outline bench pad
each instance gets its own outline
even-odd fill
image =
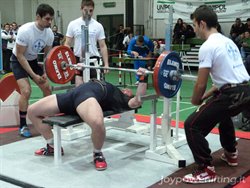
[[[77,115],[67,115],[64,114],[60,115],[52,116],[44,118],[42,122],[51,125],[49,126],[57,125],[61,127],[65,128],[74,124],[77,124],[83,122],[81,118]],[[112,111],[104,111],[103,113],[104,117],[106,117],[117,114],[119,113]]]

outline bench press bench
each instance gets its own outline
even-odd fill
[[[58,114],[60,115],[52,116],[44,118],[42,122],[49,125],[53,127],[54,149],[54,160],[55,164],[57,164],[61,163],[62,159],[61,150],[61,129],[63,128],[67,128],[76,124],[83,123],[82,119],[77,115],[72,115]],[[112,111],[104,111],[103,114],[104,117],[109,117],[113,115],[119,114],[119,113]],[[123,113],[122,111],[121,113]]]
[[[142,96],[140,100],[143,101],[151,100],[152,106],[150,116],[150,133],[149,137],[150,137],[149,149],[145,153],[146,158],[158,161],[176,164],[180,167],[186,167],[186,161],[179,153],[176,149],[173,143],[173,133],[170,127],[170,121],[171,117],[168,115],[164,116],[163,119],[166,122],[162,124],[161,133],[161,141],[158,146],[157,136],[157,132],[156,119],[157,115],[156,110],[156,104],[158,97],[157,95],[149,95],[145,96]],[[56,165],[62,163],[61,148],[61,129],[71,127],[76,124],[83,123],[82,119],[76,115],[66,115],[62,114],[62,115],[48,117],[43,119],[43,123],[50,124],[48,125],[53,126],[54,132],[54,162]],[[108,117],[119,114],[119,113],[112,111],[107,111],[102,113],[104,117]],[[184,142],[186,143],[186,139],[182,140],[177,140],[176,144]],[[164,155],[162,155],[166,153],[170,156],[170,158]],[[127,112],[125,111],[120,113]],[[179,146],[181,145],[183,144],[179,144]],[[136,110],[138,109],[133,109]]]

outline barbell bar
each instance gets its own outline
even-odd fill
[[[64,61],[62,62],[61,63],[61,68],[64,70],[66,70],[68,66],[69,67],[74,68],[72,69],[82,70],[86,68],[91,69],[97,69],[108,70],[121,71],[128,72],[137,73],[137,70],[135,69],[120,68],[110,67],[93,66],[89,65],[85,65],[84,63],[72,64],[68,64],[68,63]],[[172,78],[174,80],[180,79],[181,75],[183,71],[179,70],[171,70],[169,73],[170,78]],[[145,74],[154,74],[154,71],[145,70]]]
[[[146,74],[153,74],[153,85],[155,90],[158,95],[161,95],[167,98],[172,98],[178,91],[182,83],[182,79],[195,81],[197,77],[190,75],[185,75],[181,73],[183,73],[183,69],[181,60],[178,54],[174,52],[170,52],[164,51],[157,60],[155,64],[154,71],[146,71]],[[62,46],[55,47],[49,52],[45,61],[45,68],[48,78],[53,82],[60,84],[64,84],[70,81],[74,77],[75,73],[75,69],[87,68],[94,69],[103,69],[120,71],[131,72],[135,73],[138,71],[134,69],[118,68],[112,67],[105,68],[107,67],[99,67],[80,64],[76,64],[76,60],[74,55],[70,48]]]
[[[120,68],[110,67],[103,67],[97,66],[85,65],[84,63],[72,64],[71,65],[66,63],[67,62],[62,62],[61,65],[64,70],[65,70],[66,67],[70,67],[74,69],[79,69],[79,70],[87,68],[92,69],[112,70],[117,71],[121,71],[128,72],[137,73],[137,70],[135,69]],[[197,77],[192,75],[187,75],[183,74],[183,70],[171,70],[169,73],[169,77],[173,80],[183,79],[185,80],[196,81]],[[154,71],[145,70],[145,74],[154,74]]]

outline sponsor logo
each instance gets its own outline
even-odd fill
[[[225,2],[217,3],[219,2],[215,3],[217,2],[209,2],[211,3],[207,3],[207,7],[208,6],[212,8],[214,12],[219,13],[225,13],[227,10]]]
[[[169,12],[170,6],[170,5],[163,4],[159,4],[158,6],[157,4],[157,13],[165,13]]]
[[[157,1],[157,7],[156,5],[157,13],[169,13],[170,11],[170,6],[174,4],[175,4],[175,2],[170,0],[171,1]],[[174,13],[174,10],[173,11]]]
[[[41,39],[39,39],[35,41],[32,46],[32,50],[36,53],[38,53],[42,51],[42,50],[45,46],[45,41]]]

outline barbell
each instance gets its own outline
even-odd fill
[[[97,66],[85,65],[84,63],[72,64],[68,64],[68,63],[64,61],[65,62],[61,62],[61,68],[64,70],[66,70],[68,66],[69,67],[80,70],[84,70],[85,68],[94,69],[101,69],[105,70],[105,69],[117,71],[123,71],[128,72],[137,73],[137,70],[133,69],[121,68],[107,67],[109,68]],[[179,79],[181,76],[182,71],[180,70],[174,71],[176,70],[171,70],[169,74],[172,79]],[[147,70],[146,69],[145,74],[154,74],[154,71],[151,71]]]
[[[191,80],[196,80],[196,77],[191,75],[185,75],[181,73],[183,73],[183,69],[181,60],[179,56],[176,52],[172,52],[164,51],[157,60],[155,64],[154,71],[146,71],[146,74],[153,74],[153,85],[155,90],[158,95],[161,95],[167,98],[172,98],[178,91],[182,83],[182,79]],[[76,60],[74,54],[71,49],[65,46],[57,46],[52,49],[48,54],[45,61],[45,70],[49,79],[53,82],[60,84],[64,84],[68,82],[73,78],[75,73],[75,69],[87,68],[94,69],[103,69],[119,71],[132,72],[136,73],[138,70],[132,69],[109,67],[108,68],[104,67],[89,66],[82,64],[76,64]]]

